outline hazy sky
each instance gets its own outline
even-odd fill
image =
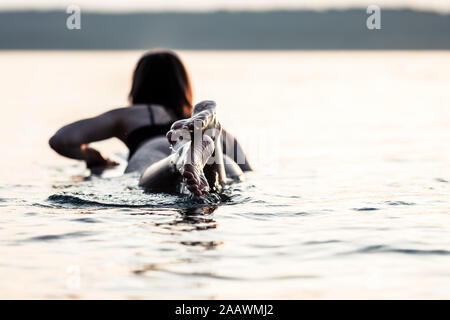
[[[97,11],[125,11],[148,10],[192,10],[196,11],[201,10],[230,9],[254,9],[259,10],[279,8],[278,9],[304,8],[315,9],[361,7],[366,7],[371,4],[379,5],[381,8],[404,7],[417,9],[432,10],[443,12],[450,12],[450,0],[351,0],[243,0],[94,0],[28,0],[0,0],[0,10],[9,9],[60,9],[65,8],[70,4],[79,5],[82,10]]]

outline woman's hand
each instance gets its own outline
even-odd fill
[[[82,145],[81,150],[82,150],[83,158],[86,162],[87,168],[91,169],[94,168],[98,169],[102,168],[103,169],[116,166],[120,164],[119,163],[110,159],[106,158],[98,151],[86,145]]]

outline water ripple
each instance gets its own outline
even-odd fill
[[[33,237],[23,240],[28,242],[31,241],[50,241],[66,239],[84,237],[93,235],[95,233],[84,231],[80,231],[76,232],[72,232],[63,234],[53,235],[45,235]]]
[[[411,206],[416,204],[412,202],[398,201],[386,201],[385,203],[392,206]]]
[[[353,210],[358,211],[372,211],[379,210],[379,208],[369,207],[364,207],[360,208],[353,208]]]
[[[450,250],[434,249],[425,250],[423,249],[416,249],[398,248],[394,248],[384,245],[371,245],[354,251],[345,253],[346,254],[375,253],[398,253],[414,255],[450,255]]]

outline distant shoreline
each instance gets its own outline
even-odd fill
[[[104,13],[81,12],[81,30],[68,30],[66,26],[67,13],[63,11],[0,11],[0,50],[136,50],[160,47],[185,50],[364,50],[450,50],[450,15],[429,11],[416,11],[408,9],[390,9],[382,10],[381,21],[382,30],[369,30],[366,26],[367,15],[364,8],[344,10],[325,10],[227,11],[178,12],[170,11],[159,12],[131,13],[108,12]]]

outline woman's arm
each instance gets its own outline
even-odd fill
[[[222,128],[223,152],[225,154],[235,161],[241,169],[243,171],[253,171],[250,165],[243,149],[235,137],[228,132]]]
[[[103,140],[117,136],[120,131],[120,109],[116,109],[102,114],[96,117],[78,121],[65,126],[60,129],[50,138],[49,143],[51,148],[61,155],[73,159],[84,160],[89,168],[99,166],[109,166],[117,163],[103,157],[101,153],[94,149],[89,147],[87,143]]]

